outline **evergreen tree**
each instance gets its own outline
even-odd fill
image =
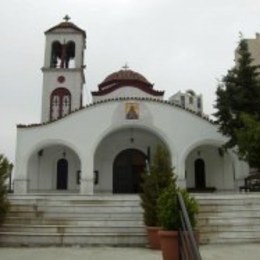
[[[260,169],[260,121],[255,120],[254,117],[251,116],[247,114],[242,114],[241,117],[244,127],[243,129],[237,129],[235,133],[236,133],[238,144],[239,150],[239,154],[242,159],[244,159],[249,162],[249,163],[252,167]]]
[[[143,183],[142,187],[143,191],[140,195],[141,199],[141,204],[144,210],[144,221],[147,226],[158,226],[159,224],[157,213],[157,200],[159,196],[166,187],[171,183],[175,186],[176,180],[171,164],[171,159],[168,151],[165,147],[161,146],[157,146],[151,165],[150,172],[146,172],[143,176]]]
[[[241,116],[243,112],[253,117],[255,121],[260,121],[260,94],[259,71],[259,66],[252,65],[253,60],[249,51],[247,41],[243,39],[239,42],[238,51],[239,58],[236,66],[230,70],[228,72],[226,76],[224,76],[216,91],[217,98],[215,107],[218,111],[214,114],[216,117],[216,122],[219,126],[220,132],[230,138],[224,147],[231,148],[238,145],[238,153],[240,150],[238,139],[238,131],[245,129],[245,122]]]
[[[6,181],[12,169],[12,164],[10,164],[8,160],[1,154],[0,155],[0,224],[2,223],[8,210],[9,206],[8,200],[7,197],[7,188]]]

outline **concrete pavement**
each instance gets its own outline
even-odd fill
[[[155,260],[160,260],[162,259],[160,251],[151,250],[142,248],[134,248],[100,247],[85,247],[87,248],[74,247],[60,248],[49,247],[45,248],[0,248],[0,260],[84,260]],[[201,246],[200,248],[203,260],[260,260],[260,244],[247,244],[245,245],[217,245]]]
[[[200,250],[202,256],[202,259],[209,260],[259,260],[260,258],[260,243],[257,243],[253,244],[234,244],[212,245],[202,246],[201,245]]]

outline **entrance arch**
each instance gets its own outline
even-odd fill
[[[201,144],[193,148],[189,153],[186,158],[185,164],[186,184],[187,188],[193,191],[210,191],[216,190],[220,191],[229,190],[234,190],[234,180],[232,172],[233,172],[232,158],[230,157],[229,153],[219,154],[219,146],[212,144]]]
[[[29,182],[28,189],[29,192],[46,192],[50,191],[54,192],[56,191],[73,192],[79,192],[80,186],[78,182],[78,173],[81,169],[81,162],[79,157],[77,153],[71,148],[65,145],[57,143],[52,143],[54,144],[43,145],[33,151],[28,161],[28,178]]]
[[[113,164],[113,193],[137,193],[141,191],[141,174],[144,172],[145,166],[146,155],[138,149],[126,149],[119,153],[116,157]]]
[[[130,127],[126,127],[120,128],[108,133],[99,143],[96,149],[94,157],[94,170],[97,174],[97,180],[99,180],[95,183],[94,192],[97,193],[132,193],[137,192],[135,188],[130,189],[130,191],[121,191],[114,187],[114,165],[120,166],[121,165],[116,163],[120,161],[120,157],[124,157],[123,152],[127,150],[137,151],[143,154],[141,157],[144,162],[140,164],[144,166],[146,157],[149,161],[153,156],[158,145],[165,146],[171,155],[171,151],[168,145],[160,135],[158,135],[152,130],[140,127],[128,126]],[[138,164],[133,163],[134,168],[138,168]],[[121,163],[123,160],[121,158]],[[121,176],[118,176],[119,179]]]

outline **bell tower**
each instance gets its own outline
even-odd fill
[[[42,69],[43,75],[42,104],[42,112],[41,121],[44,122],[55,120],[68,114],[74,110],[82,107],[82,96],[83,84],[85,83],[84,70],[84,51],[86,44],[86,32],[70,22],[70,18],[67,14],[64,18],[64,21],[46,31],[45,33],[46,37],[44,65]]]

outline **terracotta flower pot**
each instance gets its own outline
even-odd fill
[[[161,247],[162,252],[163,260],[179,260],[179,238],[178,231],[171,231],[163,230],[159,230],[159,234]]]
[[[147,230],[148,242],[150,248],[153,249],[159,249],[161,248],[160,244],[160,240],[158,232],[161,228],[159,227],[151,227],[147,226]]]

